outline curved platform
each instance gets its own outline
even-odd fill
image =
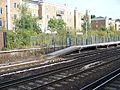
[[[60,50],[46,55],[48,56],[55,57],[67,54],[78,50],[79,51],[83,50],[81,49],[89,48],[93,48],[91,47],[95,48],[99,48],[104,47],[105,48],[109,48],[109,46],[116,46],[120,45],[120,41],[116,41],[118,42],[113,42],[101,43],[88,45],[85,45],[73,46]]]

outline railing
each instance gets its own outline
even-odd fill
[[[38,47],[36,46],[40,47],[38,46],[44,47],[51,50],[51,48],[53,52],[54,51],[65,48],[66,47],[68,47],[76,45],[85,45],[96,44],[100,43],[113,42],[120,41],[120,36],[108,37],[104,37],[92,36],[85,38],[87,37],[75,37],[77,38],[69,37],[65,38],[67,37],[50,36],[44,37],[38,36],[34,36],[32,37],[31,38],[31,46],[34,47]]]

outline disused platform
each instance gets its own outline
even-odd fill
[[[58,51],[48,54],[47,55],[47,56],[52,57],[62,56],[63,55],[74,52],[75,51],[79,51],[79,52],[84,49],[87,49],[85,50],[89,49],[94,48],[92,49],[105,48],[110,48],[112,45],[112,47],[116,47],[120,45],[120,41],[115,41],[117,42],[110,42],[104,43],[100,43],[88,45],[84,45],[72,46]]]

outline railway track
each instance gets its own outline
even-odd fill
[[[80,89],[81,90],[120,90],[120,68],[116,69],[118,70],[115,70],[112,72],[106,75],[101,78],[86,86]]]
[[[53,70],[39,75],[28,77],[20,79],[7,82],[3,83],[0,84],[0,90],[30,90],[28,89],[33,90],[50,90],[54,89],[53,90],[59,87],[61,87],[64,85],[60,85],[63,84],[74,81],[76,79],[78,79],[82,78],[83,74],[93,73],[95,72],[94,69],[102,67],[107,65],[111,63],[119,60],[120,58],[120,50],[118,48],[114,48],[116,49],[113,49],[106,51],[105,50],[101,52],[98,51],[97,54],[91,54],[85,57],[79,57],[78,59],[79,54],[76,56],[75,56],[77,59],[76,63],[71,63],[68,65],[62,68],[56,69],[58,70]],[[57,83],[61,83],[62,84],[55,84]],[[75,79],[73,79],[74,76]]]
[[[16,71],[21,69],[21,70],[26,68],[26,69],[30,67],[35,67],[40,66],[40,62],[42,67],[42,64],[43,63],[45,62],[40,60],[36,60],[34,61],[27,62],[12,64],[14,65],[9,65],[1,66],[0,69],[0,74],[5,73],[11,72],[12,71]],[[69,55],[65,55],[65,56],[58,58],[54,58],[58,60],[46,60],[49,62],[47,64],[49,64],[57,62],[62,62],[64,60],[68,61],[70,58],[73,59],[80,57],[86,57],[94,54],[94,55],[98,53],[99,52],[99,53],[103,51],[102,50],[98,51],[96,51],[81,53],[82,54],[77,53]],[[45,64],[43,64],[43,65],[47,65]]]
[[[114,50],[116,49],[108,49],[109,50],[105,49],[108,51],[103,50],[91,51],[83,53],[77,53],[63,56],[59,58],[60,57],[54,59],[58,59],[56,61],[52,62],[52,60],[46,60],[50,62],[46,63],[45,64],[38,60],[30,62],[23,63],[10,65],[6,66],[0,67],[0,74],[8,73],[11,72],[18,71],[31,68],[38,67],[50,64],[54,63],[58,63],[64,61],[69,61],[70,60],[71,62],[71,59],[84,58],[91,57],[89,56],[93,56],[96,57],[94,56],[102,53],[111,52],[111,50],[115,51]]]
[[[65,63],[65,64],[69,62],[72,62],[73,64],[81,61],[77,61],[80,59],[84,59],[90,57],[90,58],[95,57],[100,54],[103,53],[101,54],[105,53],[117,50],[118,49],[119,51],[119,48],[117,48],[113,49],[104,50],[96,51],[92,52],[94,51],[90,52],[88,52],[80,54],[79,53],[77,54],[68,55],[64,56],[64,60],[57,61],[53,62],[55,63],[51,62],[39,65],[31,66],[33,67],[24,68],[21,67],[23,66],[22,64],[18,64],[18,66],[16,65],[8,66],[4,68],[5,67],[1,67],[0,70],[1,71],[7,70],[7,69],[11,71],[12,72],[21,71],[27,69],[29,70],[30,68],[34,69],[35,67],[39,67],[37,68],[44,66],[48,65],[47,66],[55,65],[53,66],[57,65],[57,66],[61,64],[62,62],[62,64]],[[23,69],[21,69],[17,68],[19,69],[16,68],[19,67],[20,67]],[[30,65],[33,63],[28,63]],[[9,71],[5,72],[8,73],[9,73]],[[16,69],[16,70],[12,70],[12,69]],[[24,65],[27,66],[27,64]],[[3,74],[1,73],[0,73],[1,75]],[[68,57],[69,55],[69,59]]]

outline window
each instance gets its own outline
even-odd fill
[[[1,7],[0,10],[0,14],[4,13],[3,12]]]
[[[0,21],[0,27],[2,27],[3,26],[2,21],[1,19]]]
[[[14,8],[18,7],[17,6],[16,2],[15,4],[14,2]]]
[[[49,15],[47,15],[47,19],[49,19]]]
[[[55,16],[53,16],[53,19],[55,19]]]

